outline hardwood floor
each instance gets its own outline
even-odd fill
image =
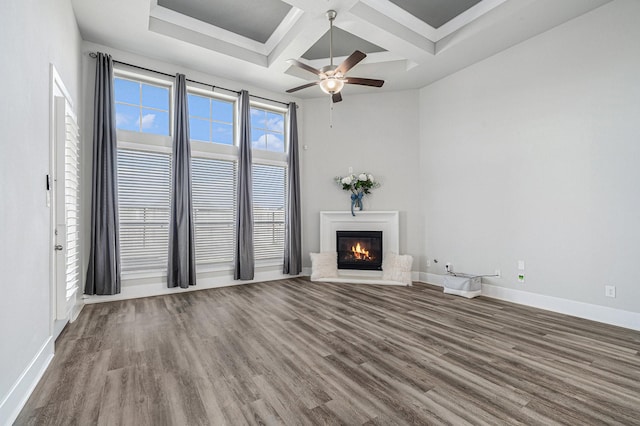
[[[620,328],[482,297],[471,300],[443,294],[441,288],[424,284],[402,287],[310,283],[304,279],[294,279],[86,306],[77,321],[67,327],[56,343],[56,356],[15,424],[140,425],[255,424],[454,424],[570,424],[640,424],[640,332]]]

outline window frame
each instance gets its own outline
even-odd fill
[[[235,155],[237,161],[237,156],[239,152],[238,147],[239,120],[238,109],[238,101],[236,97],[203,89],[202,88],[191,84],[187,84],[187,93],[219,100],[221,101],[230,102],[233,104],[233,125],[233,144],[229,145],[212,142],[207,142],[191,139],[190,140],[192,152],[203,152],[224,155]]]
[[[252,165],[257,164],[271,166],[283,167],[285,176],[284,198],[283,203],[286,217],[287,204],[288,200],[287,193],[287,177],[289,172],[288,167],[288,158],[289,138],[287,125],[288,116],[288,112],[287,108],[266,103],[250,100],[250,107],[282,114],[284,118],[283,139],[284,137],[284,152],[277,152],[252,148]],[[279,266],[283,265],[284,259],[278,259],[273,258],[267,259],[255,260],[255,267],[264,267]]]
[[[289,142],[289,138],[287,126],[286,124],[288,119],[288,109],[283,107],[256,101],[250,100],[250,108],[254,108],[264,110],[270,112],[282,114],[284,119],[283,136],[284,148],[283,152],[278,152],[252,148],[252,156],[254,160],[257,159],[267,161],[282,161],[286,167]],[[253,128],[253,127],[250,122],[250,127]]]
[[[175,84],[173,80],[167,77],[161,78],[149,75],[145,73],[135,73],[114,66],[113,75],[113,79],[120,78],[147,84],[164,87],[169,90],[169,109],[168,107],[169,134],[165,135],[120,129],[116,128],[118,140],[122,134],[122,138],[128,141],[145,144],[158,145],[157,138],[165,138],[165,144],[168,139],[168,146],[171,146],[174,130],[174,124],[173,120],[174,110],[174,102]]]

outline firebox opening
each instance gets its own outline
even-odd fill
[[[338,269],[373,270],[381,270],[383,250],[382,249],[382,231],[336,231]]]

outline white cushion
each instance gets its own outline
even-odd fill
[[[324,252],[322,253],[310,253],[312,264],[312,271],[310,279],[313,281],[321,280],[324,278],[338,278],[337,261],[337,252]]]
[[[413,258],[409,255],[400,255],[393,253],[386,253],[384,256],[382,265],[383,273],[383,279],[386,280],[402,282],[407,285],[412,285],[411,272]]]

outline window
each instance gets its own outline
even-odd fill
[[[233,262],[235,242],[236,192],[236,162],[204,158],[192,158],[192,194],[194,213],[195,240],[196,250],[196,263],[201,264],[210,263]]]
[[[255,107],[251,107],[251,124],[252,146],[254,149],[270,151],[283,153],[285,151],[284,122],[284,113]]]
[[[171,103],[173,87],[172,82],[116,69],[114,80],[118,142],[118,176],[121,266],[124,277],[144,277],[148,272],[157,273],[167,271],[171,189],[171,135],[172,122]],[[237,165],[236,98],[189,86],[188,101],[192,156],[191,167],[195,254],[198,268],[228,268],[233,261],[236,242]],[[264,264],[282,262],[284,251],[284,230],[287,177],[284,128],[286,110],[263,104],[251,104],[251,120],[253,156],[254,238],[255,260]]]
[[[277,259],[282,261],[284,254],[285,189],[286,167],[260,164],[254,164],[252,168],[253,192],[254,236],[254,251],[256,260]]]
[[[190,139],[195,140],[230,145],[234,144],[233,120],[234,116],[234,102],[189,93],[188,99],[190,135]]]
[[[171,162],[168,154],[118,149],[118,190],[121,264],[123,273],[139,271],[158,270],[166,270],[168,255],[168,231],[170,211]]]
[[[170,87],[151,84],[145,82],[116,77],[114,83],[116,118],[116,125],[117,129],[162,135],[169,135]]]

